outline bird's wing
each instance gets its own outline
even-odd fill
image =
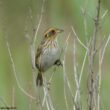
[[[40,44],[38,48],[37,49],[36,55],[35,58],[37,64],[39,58],[43,51],[43,45],[45,40],[43,39]]]
[[[42,53],[42,46],[40,45],[37,50],[37,52],[35,58],[35,63],[36,67],[40,70],[39,60],[40,56]]]
[[[42,46],[40,45],[37,50],[36,57],[36,59],[41,55],[42,51]]]

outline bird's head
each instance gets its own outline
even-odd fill
[[[55,39],[58,34],[63,32],[64,30],[56,28],[50,28],[44,33],[44,37],[47,39]]]

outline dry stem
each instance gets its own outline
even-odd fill
[[[8,42],[6,38],[6,44],[8,51],[11,62],[14,76],[16,80],[18,88],[20,89],[22,93],[23,93],[27,96],[34,100],[36,100],[36,98],[23,89],[22,86],[21,86],[19,81],[17,75],[15,64],[13,59],[10,47]]]
[[[91,45],[90,45],[88,57],[89,57],[89,76],[90,74],[89,79],[90,77],[89,84],[89,100],[88,98],[89,104],[88,102],[89,105],[88,106],[89,110],[97,110],[96,107],[97,109],[96,105],[97,107],[96,103],[97,91],[96,85],[96,81],[94,80],[96,80],[95,75],[94,66],[94,62],[96,54],[96,44],[97,36],[99,29],[100,15],[100,2],[102,1],[98,0],[97,9],[96,17],[94,21],[95,26],[94,29],[94,34],[92,38]]]

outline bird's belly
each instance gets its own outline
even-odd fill
[[[53,49],[52,49],[44,53],[41,57],[41,66],[43,69],[45,71],[53,65],[54,65],[55,62],[58,58],[59,60],[60,54],[60,50],[56,48],[55,48]]]

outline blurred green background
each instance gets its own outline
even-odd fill
[[[35,83],[34,85],[32,70],[30,52],[29,48],[29,44],[25,36],[26,32],[33,38],[33,29],[35,29],[39,21],[40,14],[41,12],[42,0],[0,0],[0,106],[4,106],[2,99],[1,101],[1,97],[6,101],[9,106],[13,105],[12,104],[12,98],[14,93],[14,104],[17,108],[17,110],[29,110],[30,105],[32,108],[32,110],[40,110],[37,104],[29,99],[29,98],[22,93],[18,87],[14,76],[12,67],[8,52],[6,45],[6,41],[5,36],[9,42],[17,73],[17,76],[22,87],[28,92],[34,96],[36,96]],[[60,47],[64,47],[67,36],[71,30],[71,26],[73,25],[78,35],[82,42],[86,43],[92,35],[93,33],[94,26],[92,18],[94,18],[96,14],[96,0],[46,0],[44,7],[43,19],[42,20],[38,34],[36,42],[36,48],[40,42],[44,32],[47,28],[52,27],[56,27],[64,29],[64,33],[60,35],[59,40]],[[108,45],[105,55],[104,60],[102,67],[102,74],[101,97],[101,110],[110,110],[110,96],[109,98],[110,90],[110,85],[109,87],[110,79],[110,50],[109,52],[110,45]],[[51,84],[51,88],[50,93],[56,110],[66,110],[64,98],[64,91],[63,72],[62,68],[57,68],[53,79]],[[98,44],[104,36],[107,38],[110,32],[110,14],[109,10],[110,0],[102,0],[101,7],[101,15],[108,9],[108,13],[105,17],[101,22],[100,34],[98,36]],[[69,40],[69,44],[68,49],[66,53],[66,71],[72,86],[73,94],[75,94],[76,85],[75,84],[73,72],[73,39],[74,35],[72,34]],[[82,78],[81,89],[81,97],[82,107],[86,109],[87,105],[87,88],[88,66],[88,61],[86,61],[86,65],[84,69],[84,74]],[[84,59],[85,50],[77,43],[77,53],[76,51],[78,67],[78,72],[80,72],[83,59]],[[83,8],[84,10],[86,6],[86,12],[90,15],[86,15],[85,18],[87,22],[87,34],[85,34],[84,27],[84,17],[81,10]],[[71,97],[67,91],[69,106],[69,110],[72,110],[72,102]],[[47,73],[46,71],[46,76],[48,79],[53,71],[52,67]],[[40,91],[42,92],[42,88]],[[37,76],[37,70],[36,73]],[[96,66],[97,68],[97,63]]]

